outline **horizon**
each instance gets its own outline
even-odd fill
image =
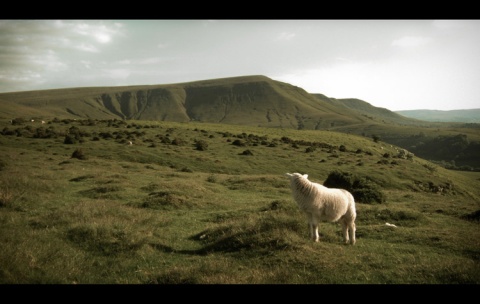
[[[311,94],[319,94],[338,99],[354,98],[365,101],[373,106],[396,111],[427,109],[445,111],[480,108],[480,89],[476,82],[480,77],[480,62],[477,58],[480,51],[480,20],[0,20],[0,93],[91,87],[112,87],[182,83],[247,75],[261,75],[299,87]]]
[[[174,85],[193,82],[199,82],[209,80],[220,79],[224,78],[213,78],[211,79],[203,79],[185,82],[170,83],[158,84],[141,84],[129,85],[107,86],[94,86],[72,87],[67,87],[47,89],[31,90],[20,91],[4,92],[0,92],[0,96],[3,94],[16,93],[31,92],[38,91],[61,90],[75,89],[96,88],[112,88],[110,87],[118,88],[136,86],[145,86],[168,85]],[[463,108],[447,110],[429,109],[424,108],[412,109],[396,110],[392,110],[387,108],[385,109],[389,110],[393,112],[412,111],[434,111],[443,112],[460,111],[464,111],[480,109],[480,106],[475,108]],[[340,99],[338,100],[345,99],[358,99],[368,103],[372,106],[377,107],[369,102],[368,101],[353,97],[345,98],[338,98],[334,96],[326,96],[329,98]],[[244,75],[246,76],[241,76],[225,77],[227,78],[244,77],[253,76],[255,75]],[[316,93],[306,92],[312,94],[323,94],[321,93]],[[383,106],[378,108],[384,108]]]

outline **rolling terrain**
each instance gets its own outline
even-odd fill
[[[413,110],[395,111],[395,113],[408,117],[426,121],[439,122],[453,122],[476,123],[480,123],[480,109],[466,109],[462,110],[451,110],[447,111],[433,110]]]
[[[480,144],[479,124],[430,122],[406,117],[387,109],[375,107],[367,102],[357,99],[334,99],[321,94],[310,94],[301,88],[258,75],[216,79],[174,84],[112,87],[91,87],[6,93],[0,94],[0,118],[9,119],[21,118],[25,120],[80,119],[110,119],[181,122],[198,122],[302,130],[329,130],[375,138],[389,144],[397,145],[427,159],[437,161],[450,168],[468,170],[480,168]],[[444,149],[445,138],[454,145],[456,149]]]
[[[0,94],[1,107],[0,115],[5,118],[10,118],[27,113],[47,119],[57,118],[80,118],[173,121],[180,122],[195,121],[269,127],[279,127],[299,129],[326,129],[330,127],[365,123],[371,120],[366,113],[374,107],[361,112],[353,107],[345,106],[345,102],[332,99],[319,95],[313,95],[298,87],[270,79],[264,76],[239,77],[200,81],[180,84],[118,87],[94,87],[21,92]],[[408,124],[414,124],[419,122],[401,116],[389,111],[378,111],[384,121]]]
[[[84,88],[8,93],[0,94],[0,269],[0,284],[364,284],[480,284],[480,250],[478,225],[480,218],[480,173],[469,170],[447,170],[446,158],[450,167],[458,169],[462,159],[478,164],[479,129],[476,124],[436,123],[407,118],[357,99],[334,99],[261,76],[249,76],[166,85]],[[357,243],[353,246],[343,244],[340,224],[323,222],[320,227],[321,242],[310,241],[306,219],[295,204],[285,176],[287,172],[307,173],[311,181],[323,183],[333,176],[354,194],[357,210]],[[428,151],[427,159],[419,154]]]
[[[394,146],[368,137],[325,130],[302,130],[200,122],[196,121],[182,122],[105,119],[63,119],[17,121],[14,126],[8,119],[0,119],[0,272],[0,284],[342,284],[480,284],[479,242],[480,192],[478,185],[480,173],[448,170]],[[292,198],[285,172],[307,173],[312,181],[323,183],[335,172],[351,185],[357,208],[357,243],[353,246],[343,244],[340,224],[322,223],[320,227],[321,241],[317,243],[310,241],[306,219]]]

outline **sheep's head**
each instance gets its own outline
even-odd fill
[[[303,175],[299,173],[286,173],[285,175],[291,179],[295,178],[295,177],[297,178],[302,177],[306,179],[308,179],[308,174],[303,174]]]

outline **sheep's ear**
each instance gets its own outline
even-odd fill
[[[293,175],[289,173],[285,173],[285,176],[290,177],[294,176]]]
[[[308,179],[308,174],[304,174],[303,177],[306,179]]]

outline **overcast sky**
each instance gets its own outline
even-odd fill
[[[235,76],[262,75],[303,88],[310,93],[320,93],[332,98],[358,98],[376,106],[392,110],[427,109],[446,110],[480,108],[480,20],[0,20],[0,92],[6,92],[92,86],[113,86],[178,83]]]

